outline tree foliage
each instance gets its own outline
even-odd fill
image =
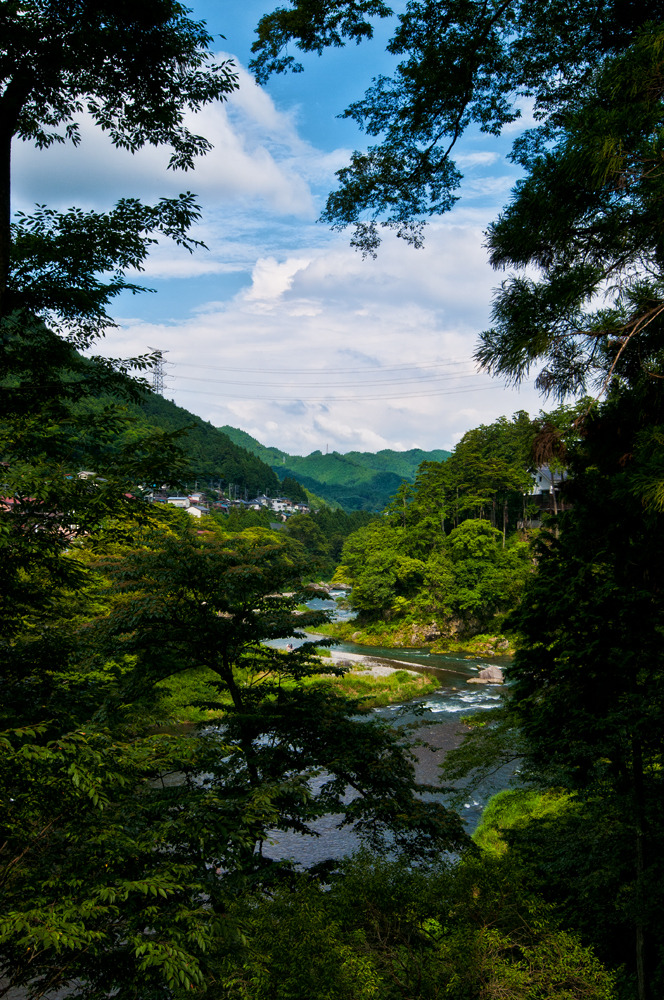
[[[231,486],[245,496],[252,497],[259,492],[278,490],[278,480],[272,469],[257,457],[236,445],[221,431],[210,423],[154,392],[144,391],[136,401],[126,401],[128,416],[132,422],[132,434],[135,438],[153,429],[169,434],[175,434],[183,455],[185,465],[180,477],[193,487],[196,482],[198,486],[220,487],[229,492]],[[128,442],[119,435],[116,443],[119,449]],[[104,401],[100,400],[89,405],[92,409]],[[174,477],[163,480],[170,484]],[[160,487],[161,481],[154,484]]]
[[[202,985],[207,951],[224,931],[224,925],[209,907],[201,905],[211,875],[195,860],[196,850],[185,851],[198,811],[190,795],[170,796],[153,784],[157,775],[171,770],[204,766],[212,751],[193,741],[164,736],[131,740],[111,736],[93,725],[45,740],[42,727],[6,731],[2,735],[2,845],[0,865],[3,904],[0,919],[0,962],[3,992],[21,986],[32,997],[65,985],[78,996],[100,996],[112,989],[119,997],[158,996],[162,990],[191,990]],[[201,847],[212,833],[210,827],[199,826],[196,846]]]
[[[306,504],[307,500],[306,493],[298,481],[290,476],[286,476],[281,483],[280,489],[283,494],[295,502]]]
[[[188,234],[188,229],[201,217],[193,196],[189,193],[174,198],[162,198],[152,207],[130,198],[121,199],[110,212],[84,211],[75,208],[65,212],[58,212],[45,206],[38,206],[33,214],[18,213],[11,226],[11,265],[5,311],[25,307],[81,346],[85,346],[114,324],[106,308],[121,291],[139,292],[145,289],[125,277],[128,270],[142,270],[147,254],[160,236],[164,236],[191,251],[202,245]]]
[[[482,425],[465,433],[445,463],[424,463],[418,473],[409,511],[411,521],[430,520],[433,525],[437,522],[448,530],[459,525],[465,517],[487,518],[493,527],[500,527],[505,535],[508,529],[514,531],[519,521],[524,521],[524,495],[532,489],[532,473],[535,467],[533,452],[535,424],[524,411],[520,411],[510,419],[502,417],[490,425]]]
[[[290,536],[297,539],[305,548],[310,557],[312,569],[323,575],[332,575],[341,559],[343,544],[348,537],[361,526],[370,523],[377,516],[365,511],[355,511],[348,513],[339,508],[332,509],[324,505],[311,513],[294,515],[289,518],[285,529]]]
[[[508,670],[507,702],[494,719],[489,712],[476,721],[471,742],[463,752],[455,751],[444,767],[446,780],[519,755],[521,774],[541,788],[567,793],[570,806],[559,815],[527,817],[504,833],[504,841],[528,869],[530,883],[561,909],[567,926],[574,926],[605,960],[624,966],[624,996],[655,997],[661,992],[662,977],[660,873],[663,855],[661,803],[661,616],[662,512],[644,487],[661,477],[661,397],[657,382],[644,373],[638,360],[625,354],[620,360],[609,399],[585,417],[575,441],[568,446],[570,508],[558,517],[556,533],[543,532],[536,546],[537,565],[508,624],[520,635],[513,665]],[[658,353],[661,336],[656,328],[644,335],[641,349]]]
[[[203,24],[191,20],[188,9],[172,0],[144,1],[129,5],[70,0],[65,3],[33,0],[27,4],[5,4],[0,15],[0,79],[3,85],[0,100],[0,315],[22,306],[32,310],[41,305],[31,297],[32,288],[17,281],[9,285],[16,243],[20,243],[18,277],[26,267],[25,250],[36,253],[32,266],[38,266],[40,249],[52,242],[46,270],[53,278],[57,261],[76,272],[82,257],[87,268],[99,262],[99,215],[72,212],[59,216],[41,209],[33,221],[23,220],[13,235],[10,228],[11,144],[15,136],[43,148],[58,142],[80,142],[79,114],[86,113],[108,136],[113,145],[135,151],[147,144],[172,148],[170,167],[191,168],[196,157],[211,149],[209,141],[189,130],[184,113],[225,97],[236,87],[236,78],[229,64],[212,65],[209,49],[212,39]],[[117,268],[123,253],[136,256],[129,235],[123,241],[121,219],[133,234],[164,225],[183,240],[191,214],[191,195],[147,211],[134,201],[124,201],[104,220],[118,241],[98,271]],[[67,253],[67,239],[73,234],[80,250],[75,259]],[[117,290],[117,278],[106,286],[111,295]],[[53,253],[52,236],[59,236],[57,255]],[[66,286],[60,273],[58,283],[61,293]],[[92,303],[96,296],[86,289]]]
[[[660,136],[662,121],[661,62],[661,10],[658,4],[598,4],[582,0],[571,7],[556,0],[534,6],[515,0],[486,3],[411,1],[398,15],[388,51],[400,59],[391,78],[382,76],[345,113],[377,141],[366,150],[353,153],[350,164],[338,172],[340,187],[330,195],[323,217],[336,227],[355,226],[352,242],[367,253],[376,253],[380,224],[419,245],[425,218],[451,209],[463,177],[452,158],[459,139],[470,128],[496,135],[518,119],[525,99],[534,112],[535,126],[517,135],[510,156],[525,172],[502,215],[489,229],[488,243],[494,267],[513,270],[496,294],[493,311],[494,327],[483,334],[475,356],[488,371],[517,383],[534,371],[540,388],[561,398],[591,388],[603,390],[622,351],[635,348],[640,336],[661,317],[661,205]],[[389,15],[381,6],[331,2],[314,7],[294,0],[260,22],[254,66],[261,77],[293,67],[289,57],[281,58],[288,42],[308,53],[372,34],[366,18]]]
[[[345,511],[363,510],[377,512],[384,507],[404,479],[412,482],[421,463],[426,460],[443,461],[450,453],[439,448],[428,452],[418,449],[399,451],[384,449],[376,453],[354,452],[340,453],[315,451],[306,456],[294,456],[273,447],[265,447],[244,431],[226,425],[220,429],[235,443],[251,452],[271,467],[279,476],[292,478],[332,507],[342,506]]]
[[[342,551],[340,572],[353,586],[351,600],[362,616],[395,620],[409,615],[418,620],[435,621],[446,633],[454,621],[464,632],[476,632],[499,622],[500,616],[515,606],[528,571],[528,545],[513,533],[526,514],[526,494],[532,489],[533,449],[538,424],[522,411],[509,420],[505,417],[467,432],[445,462],[422,462],[413,485],[404,482],[386,509],[386,517],[364,526],[347,538]]]
[[[632,851],[631,873],[622,889],[627,920],[632,922],[644,948],[644,938],[659,939],[660,931],[652,924],[656,906],[648,902],[662,858],[659,775],[662,721],[659,701],[662,623],[660,619],[661,514],[640,504],[627,519],[615,517],[622,498],[638,495],[639,483],[653,474],[661,458],[650,448],[652,425],[646,430],[641,423],[644,411],[659,425],[660,393],[643,375],[628,391],[617,390],[587,427],[573,464],[573,514],[567,515],[559,538],[542,544],[539,572],[533,579],[515,622],[525,638],[513,668],[515,709],[528,746],[528,758],[550,781],[592,797],[601,796],[606,808],[620,818],[622,835]],[[652,984],[655,966],[650,963],[648,974]],[[557,718],[555,740],[550,727]]]
[[[494,299],[492,328],[482,334],[475,356],[486,370],[516,385],[533,374],[540,389],[561,399],[591,390],[606,402],[582,407],[565,431],[555,419],[539,424],[534,450],[554,463],[570,462],[574,510],[565,512],[557,536],[542,539],[537,566],[513,620],[523,638],[511,675],[510,708],[531,773],[541,782],[575,791],[582,816],[550,823],[549,840],[542,826],[530,824],[521,838],[534,871],[538,846],[544,845],[552,896],[567,899],[580,927],[609,954],[619,934],[631,937],[633,952],[619,952],[633,978],[624,995],[659,996],[662,991],[659,913],[661,842],[660,596],[662,481],[661,383],[664,298],[662,291],[662,12],[660,4],[537,3],[411,2],[398,15],[389,51],[400,59],[392,78],[377,78],[365,96],[345,112],[376,141],[339,172],[339,189],[331,194],[323,216],[335,226],[355,225],[354,243],[370,254],[376,250],[382,224],[418,244],[424,219],[452,207],[462,178],[451,156],[460,137],[469,127],[496,134],[514,121],[525,98],[536,122],[514,140],[511,157],[525,173],[487,236],[491,262],[507,274]],[[329,2],[318,11],[297,0],[262,23],[274,29],[271,48],[260,34],[255,57],[262,73],[283,69],[276,47],[288,40],[306,51],[352,37],[342,20],[337,40],[325,35],[325,14],[345,12],[358,26],[370,11]],[[581,857],[580,892],[569,887]]]
[[[313,654],[315,642],[305,642],[287,654],[269,642],[296,636],[328,619],[326,613],[297,611],[299,591],[286,598],[281,592],[295,587],[309,563],[299,544],[260,528],[229,536],[219,532],[196,533],[187,520],[180,532],[148,542],[104,567],[122,585],[122,595],[98,628],[102,640],[110,642],[109,653],[135,658],[135,665],[125,682],[134,699],[167,676],[196,667],[206,666],[217,675],[219,688],[230,696],[224,732],[238,750],[215,767],[220,790],[269,788],[286,779],[292,784],[282,803],[275,802],[274,826],[311,833],[310,822],[324,813],[337,813],[378,846],[388,830],[394,847],[427,853],[446,841],[463,844],[460,822],[433,803],[416,802],[412,764],[395,732],[370,721],[351,718],[361,706],[348,704],[328,687],[306,685],[304,680],[340,670],[324,664]],[[328,773],[317,794],[307,789],[305,782],[323,769]],[[349,788],[353,793],[350,803],[344,800]]]
[[[311,641],[290,652],[273,644],[323,622],[326,613],[298,611],[298,580],[308,561],[299,543],[261,528],[230,535],[214,528],[199,533],[185,513],[158,509],[150,517],[117,530],[113,522],[88,539],[75,562],[86,585],[73,615],[64,589],[48,588],[53,599],[48,624],[50,657],[31,646],[26,624],[8,645],[14,668],[3,672],[5,727],[2,773],[3,812],[0,875],[4,880],[0,943],[0,961],[12,985],[28,985],[32,993],[76,981],[79,996],[96,997],[100,988],[131,997],[141,982],[149,989],[201,987],[211,975],[217,951],[235,925],[224,918],[229,894],[282,879],[290,868],[270,860],[269,839],[286,831],[317,837],[316,822],[332,813],[373,846],[422,860],[446,849],[463,849],[467,842],[459,817],[420,795],[406,741],[396,729],[362,716],[362,704],[344,699],[323,677],[340,669],[315,657]],[[217,678],[204,705],[224,714],[223,726],[187,736],[148,735],[144,725],[170,722],[160,709],[160,684],[205,669]]]
[[[186,232],[198,213],[191,194],[145,206],[126,198],[109,213],[54,212],[43,206],[10,224],[11,144],[15,135],[43,147],[58,141],[79,142],[77,117],[86,111],[116,145],[135,150],[146,143],[171,145],[173,166],[188,166],[209,144],[187,130],[185,112],[227,95],[236,86],[229,66],[210,65],[207,31],[188,18],[186,8],[169,2],[132,5],[36,2],[3,5],[0,17],[0,331],[3,412],[0,426],[2,469],[0,624],[0,682],[3,720],[1,873],[3,901],[0,940],[3,991],[20,984],[33,996],[69,983],[94,995],[111,988],[119,996],[152,995],[203,981],[199,961],[209,944],[216,917],[201,907],[206,873],[172,852],[175,814],[163,800],[156,805],[149,783],[162,770],[205,761],[199,745],[110,730],[91,720],[100,702],[116,687],[122,665],[85,656],[79,632],[104,609],[93,572],[74,553],[81,538],[96,539],[102,524],[113,525],[112,536],[125,539],[148,514],[135,484],[177,476],[183,465],[174,436],[150,429],[117,447],[133,423],[123,403],[139,399],[141,387],[128,374],[148,368],[150,357],[117,362],[79,356],[73,345],[90,344],[111,322],[106,306],[122,288],[134,288],[125,271],[140,268],[156,236],[165,235],[190,248],[196,245]],[[85,413],[85,405],[102,397],[104,402]]]
[[[439,524],[432,529],[429,522],[402,527],[386,521],[376,521],[350,536],[343,548],[341,573],[352,583],[351,603],[365,620],[396,621],[408,615],[414,620],[436,622],[444,634],[455,628],[470,635],[501,623],[500,615],[513,608],[518,599],[529,570],[528,544],[514,539],[504,548],[502,536],[488,521],[469,519],[446,535]]]
[[[350,165],[339,172],[340,188],[330,196],[324,217],[337,226],[355,225],[355,242],[370,253],[378,245],[378,221],[417,243],[423,218],[452,208],[462,176],[452,158],[455,144],[470,126],[494,135],[519,118],[522,98],[531,100],[543,125],[533,134],[517,143],[515,156],[536,148],[559,131],[566,108],[577,104],[592,87],[594,74],[605,59],[629,45],[640,28],[659,16],[657,5],[616,6],[579,2],[571,9],[555,0],[536,7],[520,2],[465,3],[412,0],[396,17],[396,27],[387,51],[400,58],[392,77],[378,77],[362,99],[351,105],[345,113],[378,142],[365,152],[354,152]],[[298,0],[264,17],[259,25],[254,66],[260,78],[297,67],[291,56],[282,57],[288,42],[305,52],[320,52],[327,46],[371,37],[370,17],[385,17],[393,13],[382,5],[328,2],[312,7]]]
[[[241,900],[234,908],[248,933],[248,943],[238,954],[226,949],[220,975],[231,1000],[322,996],[337,1000],[350,996],[383,1000],[494,997],[603,1000],[614,1000],[613,978],[575,936],[558,928],[553,914],[525,885],[519,869],[511,864],[471,859],[455,864],[442,861],[426,869],[363,854],[344,863],[340,876],[324,889],[310,884],[276,892],[270,900]]]
[[[274,646],[322,616],[296,615],[300,576],[309,563],[297,541],[257,528],[246,532],[198,531],[184,514],[147,510],[136,484],[173,476],[179,435],[137,431],[125,407],[141,394],[127,374],[150,366],[149,357],[116,363],[77,355],[73,345],[90,344],[112,322],[107,307],[161,234],[193,249],[188,229],[198,213],[190,194],[145,207],[129,198],[107,213],[54,213],[43,207],[10,225],[11,143],[15,135],[41,146],[78,139],[77,116],[85,112],[119,147],[170,146],[172,166],[189,167],[209,143],[187,129],[185,114],[233,91],[232,68],[209,65],[210,36],[179,3],[35,3],[5,4],[0,15],[0,333],[3,350],[2,386],[9,402],[3,415],[2,600],[2,752],[0,967],[7,984],[35,996],[64,987],[84,998],[178,997],[214,985],[241,996],[317,990],[332,973],[341,987],[368,993],[382,976],[386,996],[487,994],[608,997],[612,983],[587,950],[543,916],[542,904],[500,872],[464,866],[457,882],[427,881],[427,866],[445,850],[463,851],[467,845],[460,821],[417,785],[405,737],[361,714],[326,685],[310,643],[285,653]],[[451,9],[448,19],[439,4],[411,3],[402,18],[393,51],[405,51],[411,32],[427,58],[400,70],[415,96],[443,55],[453,73],[436,106],[419,101],[422,143],[412,147],[398,95],[385,81],[376,84],[395,159],[356,160],[357,170],[385,161],[360,196],[380,214],[395,178],[408,204],[386,220],[418,239],[411,216],[450,204],[457,175],[438,137],[437,113],[458,132],[472,119],[491,132],[512,119],[502,52],[520,52],[515,6]],[[316,821],[332,812],[356,828],[374,850],[394,855],[387,867],[347,869],[340,894],[320,893],[311,881],[295,906],[283,887],[297,884],[291,866],[271,863],[265,843],[276,829],[314,836]],[[456,572],[469,608],[480,585],[476,563],[498,568],[510,553],[489,521],[462,520],[429,560],[424,519],[412,518],[391,561],[395,584],[407,591],[423,579],[442,592]],[[148,731],[160,709],[159,685],[204,667],[217,677],[212,705],[225,711],[223,726],[182,738]],[[371,34],[366,17],[388,13],[380,2],[300,4],[294,21],[281,12],[266,24],[277,45],[310,29],[309,49]],[[554,68],[535,47],[522,46],[523,85],[554,106],[574,72],[580,41],[570,28]],[[311,929],[290,968],[265,934],[281,905],[284,930]],[[513,490],[512,467],[484,468],[474,498],[481,505],[497,484]],[[544,44],[558,25],[549,5],[523,16]],[[637,927],[648,923],[639,893],[650,869],[635,867]],[[654,780],[645,797],[626,789],[649,821]],[[651,457],[652,429],[634,441]],[[609,45],[588,52],[590,73]],[[648,496],[637,474],[626,487]],[[527,657],[518,684],[529,687]],[[332,933],[322,938],[321,907]],[[644,747],[654,768],[654,739]],[[78,478],[84,463],[94,477]]]

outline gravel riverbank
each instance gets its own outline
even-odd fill
[[[341,651],[331,648],[330,652],[332,661],[337,664],[342,665],[346,664],[362,674],[374,676],[387,676],[400,670],[404,670],[415,675],[419,672],[414,670],[411,662],[390,659],[390,664],[397,664],[393,667],[385,661],[372,656]]]

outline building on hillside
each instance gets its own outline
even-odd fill
[[[186,508],[187,513],[197,518],[200,518],[209,514],[209,509],[205,506],[198,504],[190,504],[190,506]]]
[[[191,506],[191,502],[189,497],[181,496],[169,496],[167,499],[167,503],[174,506],[186,509]]]
[[[536,528],[541,526],[543,515],[556,515],[566,508],[565,494],[568,478],[566,470],[554,471],[547,465],[541,465],[533,472],[533,484],[529,493],[525,494],[525,508],[526,518],[518,523],[518,527]]]
[[[264,494],[258,494],[257,496],[247,501],[251,507],[255,509],[259,509],[262,507],[266,507],[269,505],[269,501],[268,497]]]

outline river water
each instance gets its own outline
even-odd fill
[[[487,659],[433,654],[425,649],[372,647],[343,641],[333,648],[339,651],[367,656],[385,665],[407,667],[436,677],[440,687],[431,693],[406,704],[399,704],[373,710],[376,715],[395,725],[415,725],[414,738],[430,745],[414,747],[417,780],[429,784],[438,784],[440,763],[446,751],[458,745],[467,731],[461,720],[465,716],[497,706],[501,698],[501,686],[467,683],[491,662],[504,667],[510,660],[506,656]],[[271,843],[264,846],[264,854],[274,858],[292,858],[306,866],[350,853],[360,845],[351,829],[335,827],[340,817],[328,816],[317,823],[316,828],[320,836],[315,838],[279,831],[271,832]],[[508,785],[510,774],[503,770],[485,782],[471,795],[465,797],[460,811],[468,832],[472,832],[479,820],[483,807],[491,796]],[[331,610],[336,620],[353,618],[352,612],[339,608],[335,599],[346,595],[334,592],[329,600],[317,599],[307,602],[310,608]],[[289,641],[295,646],[306,640],[292,637],[273,643],[284,648]],[[446,803],[448,797],[441,792],[433,796]],[[316,639],[316,635],[307,635],[308,640]]]

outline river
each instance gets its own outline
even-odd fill
[[[466,731],[461,721],[462,717],[494,707],[500,703],[501,687],[494,685],[469,685],[468,680],[491,662],[501,666],[509,662],[509,657],[500,657],[469,659],[450,655],[434,654],[425,649],[373,647],[342,641],[334,647],[338,651],[366,656],[390,666],[405,665],[419,672],[435,675],[441,685],[434,692],[405,704],[399,704],[373,710],[377,715],[394,724],[417,723],[417,738],[425,740],[432,748],[416,747],[414,751],[417,757],[416,774],[419,781],[436,785],[439,780],[439,766],[446,750],[458,745]],[[270,844],[264,846],[264,854],[274,858],[294,858],[304,865],[309,866],[330,857],[339,857],[349,853],[360,844],[350,828],[336,829],[338,817],[328,816],[315,826],[321,836],[315,838],[279,831],[272,831]],[[508,785],[510,774],[502,771],[483,783],[475,793],[464,801],[461,812],[467,831],[472,832],[479,820],[483,807],[491,796]],[[354,614],[337,606],[336,599],[347,595],[334,591],[330,600],[317,598],[307,602],[309,608],[331,610],[335,619],[350,619]],[[274,642],[275,646],[297,645],[307,640],[292,637]],[[316,635],[307,635],[308,640],[315,639]],[[446,797],[440,792],[441,801]]]

